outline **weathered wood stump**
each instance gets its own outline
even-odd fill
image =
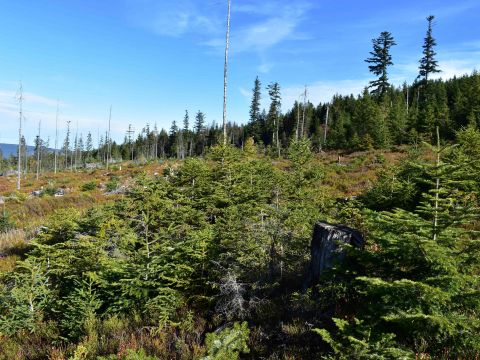
[[[310,247],[311,251],[311,259],[308,271],[305,285],[305,289],[317,284],[321,275],[324,271],[332,268],[335,263],[344,261],[346,253],[343,245],[350,245],[357,248],[362,248],[364,244],[364,238],[360,232],[344,225],[331,224],[321,221],[315,224]]]

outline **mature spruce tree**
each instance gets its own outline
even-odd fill
[[[250,108],[250,123],[254,123],[259,120],[258,119],[260,114],[260,110],[261,90],[261,83],[258,77],[258,75],[255,80],[254,85],[251,105]]]
[[[191,142],[189,130],[189,115],[188,110],[185,110],[185,115],[183,121],[183,127],[182,134],[183,132],[184,149],[184,153],[187,155],[191,155]]]
[[[195,117],[194,132],[195,130],[196,145],[197,153],[198,155],[202,155],[204,151],[205,143],[205,115],[202,111],[198,111]]]
[[[420,61],[419,72],[417,79],[420,79],[421,83],[427,83],[431,74],[437,73],[442,71],[438,69],[438,63],[435,59],[436,53],[434,50],[434,48],[437,44],[435,40],[432,35],[432,29],[434,17],[435,16],[431,15],[427,17],[428,27],[426,36],[424,40],[423,49],[423,56]]]
[[[279,119],[281,103],[280,86],[277,81],[268,85],[267,87],[271,102],[267,118],[267,121],[269,129],[272,133],[272,145],[276,147],[280,154],[279,131]]]
[[[178,136],[179,129],[176,123],[176,121],[173,121],[170,130],[169,138],[171,146],[171,151],[170,149],[171,154],[177,156],[175,157],[180,158],[180,149],[179,145]]]
[[[196,135],[198,135],[205,130],[205,114],[200,111],[198,111],[195,117],[195,123],[194,128]]]
[[[260,114],[261,87],[261,83],[257,75],[254,83],[254,87],[252,90],[253,94],[252,95],[252,99],[250,109],[250,116],[248,136],[253,136],[257,142],[260,138],[260,131],[261,131],[259,122]]]
[[[93,142],[91,132],[88,132],[86,142],[86,155],[87,161],[89,161],[92,153],[93,147]]]
[[[369,53],[373,56],[365,60],[365,62],[370,63],[369,69],[374,75],[378,76],[378,79],[371,81],[369,88],[372,88],[371,93],[376,95],[383,96],[390,86],[388,79],[388,74],[387,70],[388,66],[393,65],[392,58],[390,52],[390,48],[396,44],[390,32],[384,30],[377,39],[372,39],[373,47],[373,51]]]

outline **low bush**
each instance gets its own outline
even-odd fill
[[[84,183],[81,187],[81,191],[85,192],[89,191],[93,191],[96,187],[97,185],[95,181],[90,181],[86,183]]]
[[[11,229],[13,226],[10,221],[9,215],[7,212],[3,212],[0,216],[0,233],[3,233]]]

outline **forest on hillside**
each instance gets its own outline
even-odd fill
[[[422,86],[420,82],[396,88],[390,86],[381,97],[373,94],[367,89],[358,97],[337,95],[328,103],[315,105],[309,102],[296,102],[293,108],[280,114],[281,97],[280,86],[276,87],[278,94],[274,94],[269,112],[260,111],[261,85],[260,80],[256,79],[252,93],[251,118],[246,125],[227,123],[229,142],[234,146],[242,148],[249,137],[253,138],[258,147],[265,153],[278,156],[278,148],[284,157],[291,139],[306,138],[311,140],[314,151],[342,150],[347,152],[370,149],[390,149],[395,146],[417,144],[423,141],[435,141],[435,127],[439,127],[442,139],[449,141],[455,140],[455,132],[469,126],[480,127],[480,74],[476,72],[458,78],[433,80]],[[176,158],[181,159],[204,155],[207,149],[221,143],[222,126],[214,123],[207,126],[206,114],[198,110],[192,120],[187,110],[181,125],[174,121],[169,131],[147,125],[134,137],[133,132],[128,132],[122,144],[109,139],[108,133],[100,135],[98,144],[94,144],[91,132],[84,138],[82,134],[73,135],[68,132],[58,153],[58,167],[66,170],[83,167],[88,163],[106,164],[107,158],[115,162],[129,160],[143,162],[154,159]],[[36,172],[37,158],[41,158],[41,171],[48,171],[54,168],[54,155],[51,143],[37,136],[33,151],[29,150],[24,166],[26,172]],[[15,168],[18,156],[12,154],[8,157],[2,157],[2,168]],[[21,156],[25,157],[25,139],[22,139]],[[278,115],[278,129],[274,126]],[[278,147],[275,137],[278,130]]]
[[[383,32],[372,42],[373,48],[366,62],[375,78],[359,96],[335,96],[329,103],[314,105],[304,98],[282,113],[280,84],[268,84],[269,109],[261,111],[262,83],[255,78],[248,124],[207,125],[206,115],[198,110],[192,122],[187,111],[181,124],[173,123],[169,132],[147,125],[134,137],[130,126],[122,144],[115,143],[108,132],[94,145],[92,135],[67,132],[62,149],[48,150],[52,147],[38,135],[33,155],[24,153],[25,139],[20,137],[19,153],[1,161],[2,169],[18,169],[18,189],[14,189],[13,177],[0,177],[0,197],[3,210],[0,219],[0,359],[144,360],[165,359],[476,359],[480,357],[480,74],[476,73],[446,80],[432,78],[438,69],[432,28],[433,16],[429,18],[417,80],[397,88],[388,83],[388,68],[394,64],[389,49],[396,44],[391,33]],[[321,222],[329,227],[353,229],[362,243],[332,241],[335,255],[330,265],[314,272],[314,228]]]

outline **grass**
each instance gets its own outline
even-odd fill
[[[43,224],[46,217],[47,217],[57,210],[69,208],[85,209],[99,203],[105,202],[107,199],[98,198],[89,194],[69,194],[59,198],[48,196],[28,199],[23,202],[7,204],[7,211],[9,212],[11,221],[19,228],[26,229],[32,229]]]
[[[370,186],[377,178],[377,171],[386,164],[392,164],[396,163],[406,155],[401,151],[389,152],[385,152],[378,150],[369,151],[357,152],[343,155],[341,152],[331,152],[323,154],[320,159],[325,165],[326,172],[323,184],[330,188],[331,196],[338,198],[357,196]],[[340,155],[340,165],[338,161]]]
[[[14,269],[17,262],[20,258],[19,254],[20,255],[25,252],[28,247],[28,240],[29,236],[24,230],[20,229],[12,229],[5,232],[0,233],[0,273],[12,271]]]
[[[27,232],[22,229],[14,229],[1,233],[0,234],[0,255],[7,255],[11,254],[13,250],[21,249],[26,247],[28,242],[27,237]]]

